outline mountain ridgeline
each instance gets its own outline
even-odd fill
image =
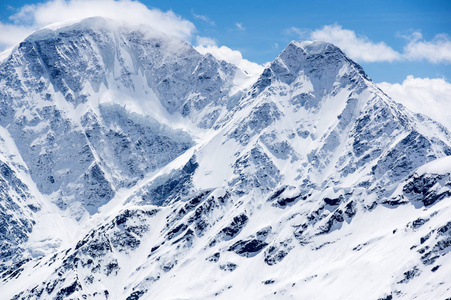
[[[332,44],[316,41],[291,42],[257,79],[235,65],[206,54],[202,55],[185,42],[147,29],[140,29],[103,18],[91,18],[65,26],[44,28],[32,34],[2,58],[0,68],[0,293],[4,299],[324,299],[443,299],[450,296],[451,230],[451,134],[444,126],[423,115],[413,113],[386,95],[368,78],[363,69]]]

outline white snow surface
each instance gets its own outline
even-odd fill
[[[208,53],[201,54],[183,41],[141,31],[107,19],[93,18],[65,26],[59,25],[36,32],[1,59],[0,70],[0,276],[1,299],[443,299],[450,296],[451,240],[451,135],[447,129],[424,115],[416,114],[389,98],[367,77],[362,69],[332,44],[320,42],[293,42],[257,76]]]

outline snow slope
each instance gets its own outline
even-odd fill
[[[0,64],[0,137],[2,227],[1,272],[0,290],[6,299],[287,299],[442,299],[450,296],[451,205],[451,135],[445,127],[423,115],[414,114],[385,95],[339,48],[324,42],[291,42],[251,86],[243,83],[252,80],[237,66],[200,53],[184,42],[96,17],[63,27],[47,28],[30,35]]]

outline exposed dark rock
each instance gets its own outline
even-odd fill
[[[260,251],[268,245],[266,242],[256,239],[252,239],[248,240],[242,240],[238,241],[228,248],[228,251],[232,251],[242,256],[248,257],[252,257],[259,253]]]
[[[409,179],[407,184],[403,188],[403,192],[410,201],[417,202],[421,202],[425,206],[430,206],[447,197],[451,197],[451,174],[423,174],[421,175],[413,174]]]
[[[154,180],[149,186],[145,188],[146,191],[141,196],[142,202],[157,205],[163,205],[175,200],[180,200],[181,196],[186,196],[190,190],[192,177],[199,165],[195,156],[193,156],[185,165],[181,170],[176,170],[167,175],[163,175]]]
[[[240,214],[240,215],[234,217],[231,223],[226,227],[225,227],[220,231],[218,235],[222,236],[225,241],[229,240],[233,238],[243,229],[247,222],[249,218],[244,214]]]
[[[437,271],[439,269],[440,265],[436,265],[438,266],[434,266],[431,270],[433,272]]]
[[[412,228],[413,229],[417,229],[424,225],[425,223],[429,221],[429,219],[425,219],[419,218],[415,220],[407,225],[408,226]]]
[[[135,291],[131,293],[126,299],[127,300],[138,300],[142,296],[144,295],[146,291]]]
[[[239,266],[233,263],[229,262],[229,263],[221,265],[219,267],[221,270],[226,271],[232,272]]]
[[[59,290],[57,294],[55,299],[60,300],[66,299],[75,292],[81,290],[82,288],[81,284],[80,283],[77,278],[71,285],[70,285]]]
[[[215,262],[219,261],[220,255],[220,253],[218,252],[206,258],[206,260],[211,262]]]
[[[337,198],[329,198],[327,197],[322,200],[327,204],[331,206],[335,206],[340,204],[344,199],[345,198],[341,195]]]
[[[273,246],[270,246],[265,254],[264,262],[269,265],[274,265],[281,261],[285,258],[288,253],[286,250],[277,250],[277,248]]]
[[[398,284],[402,283],[406,283],[410,281],[413,278],[420,275],[421,271],[419,270],[417,266],[413,267],[414,268],[403,273],[404,277],[401,281],[398,282]]]

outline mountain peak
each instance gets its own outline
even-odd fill
[[[319,71],[336,67],[341,68],[342,65],[350,61],[340,49],[334,45],[330,43],[319,41],[292,41],[279,55],[274,62],[277,63],[282,63],[292,72],[299,72],[301,69],[313,71]]]
[[[322,41],[292,41],[279,56],[285,61],[291,59],[295,56],[299,62],[305,61],[304,68],[311,67],[313,71],[321,71],[325,68],[330,69],[334,66],[340,68],[344,65],[350,65],[360,76],[369,81],[371,81],[366,74],[361,66],[348,57],[346,55],[341,49],[334,44]]]
[[[287,48],[292,47],[296,47],[302,49],[306,55],[331,54],[329,53],[336,52],[342,52],[339,48],[332,44],[327,42],[321,41],[292,41],[287,47]]]
[[[289,85],[295,82],[301,76],[307,76],[313,85],[315,92],[323,95],[332,91],[334,84],[338,83],[342,86],[346,85],[350,80],[355,83],[363,84],[365,80],[370,82],[370,80],[359,65],[350,59],[336,46],[330,43],[319,41],[292,41],[264,71],[254,87],[258,88],[254,92],[262,90],[275,81],[279,81]]]
[[[164,38],[167,40],[179,41],[181,39],[172,37],[170,38],[162,32],[151,27],[143,25],[137,26],[133,24],[104,17],[92,17],[80,19],[75,19],[67,21],[54,23],[44,27],[34,32],[24,40],[31,42],[44,39],[52,38],[56,35],[66,34],[67,33],[86,32],[99,34],[102,33],[125,33],[138,32],[145,35],[146,38]]]
[[[115,27],[118,27],[118,25],[114,20],[102,17],[92,17],[88,18],[80,19],[75,19],[68,21],[53,23],[38,30],[29,35],[25,40],[28,41],[32,41],[46,38],[56,33],[71,31],[76,30],[85,30],[83,29],[97,30]]]

